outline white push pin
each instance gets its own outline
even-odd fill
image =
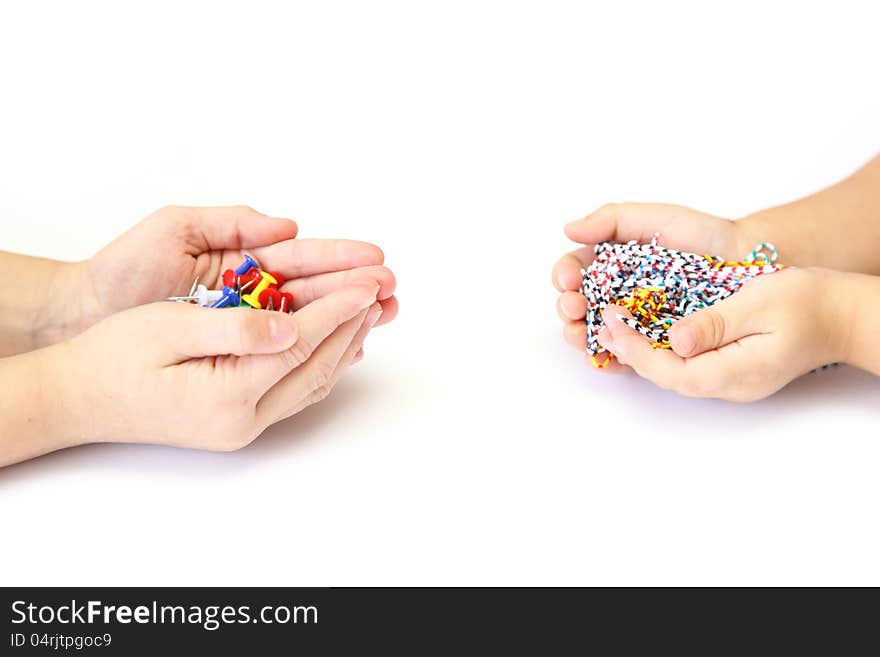
[[[166,300],[178,302],[193,302],[200,306],[208,307],[218,301],[224,294],[222,290],[208,290],[205,285],[199,284],[193,293],[186,296],[170,297]]]

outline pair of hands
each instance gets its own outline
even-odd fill
[[[65,400],[64,415],[72,443],[118,440],[159,443],[216,450],[234,450],[251,442],[269,425],[288,417],[325,397],[348,367],[362,358],[364,341],[373,326],[391,321],[397,315],[394,274],[383,265],[384,255],[377,246],[357,241],[295,239],[298,227],[292,220],[269,217],[247,207],[201,208],[168,207],[153,214],[87,261],[65,266],[56,277],[58,289],[52,297],[71,299],[71,304],[51,310],[67,319],[43,317],[44,324],[65,325],[70,334],[85,331],[48,348],[48,367],[53,368],[51,379],[66,387],[53,396]],[[242,309],[218,310],[156,300],[186,293],[196,275],[209,289],[222,287],[222,271],[241,265],[243,251],[253,254],[265,270],[278,271],[288,280],[281,289],[294,295],[294,314]]]
[[[658,385],[687,396],[720,398],[735,401],[749,401],[766,397],[799,376],[825,364],[846,360],[845,320],[841,318],[835,294],[838,273],[831,270],[810,267],[789,269],[751,280],[739,292],[713,306],[676,322],[669,332],[671,349],[654,349],[646,338],[618,320],[618,316],[632,316],[622,307],[608,307],[603,314],[603,328],[598,335],[599,343],[617,356],[604,371],[620,371],[629,368]],[[761,241],[736,222],[673,205],[627,203],[606,205],[594,213],[565,227],[566,235],[573,241],[586,245],[562,257],[553,268],[553,283],[561,293],[557,306],[567,343],[583,352],[586,348],[586,300],[579,291],[582,281],[580,270],[593,262],[593,245],[605,241],[624,242],[635,239],[645,244],[659,231],[662,245],[685,251],[737,259],[744,257]]]

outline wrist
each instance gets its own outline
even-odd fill
[[[877,347],[877,337],[880,333],[880,277],[857,273],[833,271],[834,282],[825,289],[827,304],[826,317],[837,326],[834,337],[837,342],[836,361],[864,369],[880,375],[880,351]]]
[[[788,265],[805,267],[821,265],[811,254],[812,247],[806,233],[786,229],[791,222],[791,210],[785,206],[781,206],[758,211],[735,221],[743,254],[749,254],[755,246],[763,242],[773,243],[779,254],[779,263]]]
[[[817,268],[808,268],[804,270],[815,274],[812,286],[812,292],[816,311],[814,320],[819,328],[822,341],[820,350],[822,354],[821,365],[849,362],[851,349],[853,322],[848,319],[854,315],[850,312],[851,301],[846,291],[848,274],[829,269]]]
[[[34,349],[55,344],[76,336],[96,321],[94,309],[89,305],[93,295],[86,270],[87,262],[54,262],[47,278],[47,291],[35,310],[31,325]]]
[[[99,410],[89,397],[94,387],[88,379],[88,369],[82,366],[82,359],[76,347],[76,341],[65,340],[33,353],[41,356],[42,386],[43,390],[42,395],[44,408],[49,409],[46,431],[58,448],[75,446],[95,442],[96,437],[92,433],[93,423],[90,419],[99,414]]]
[[[755,238],[755,223],[750,216],[730,222],[732,225],[734,252],[728,256],[731,259],[743,259],[763,240]]]
[[[63,344],[0,359],[0,378],[11,383],[0,398],[0,467],[90,441],[84,429],[86,425],[82,421],[86,407],[79,402],[76,382],[67,372],[67,344]]]

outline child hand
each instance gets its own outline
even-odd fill
[[[615,354],[616,358],[659,386],[687,396],[719,398],[734,401],[752,401],[768,396],[795,378],[823,365],[846,360],[846,324],[833,309],[843,296],[830,291],[844,288],[836,284],[840,274],[829,270],[807,268],[788,270],[755,278],[729,298],[676,322],[669,332],[671,349],[654,349],[649,340],[617,319],[617,315],[632,316],[620,306],[608,306],[603,314],[604,326],[598,336],[599,343]]]
[[[661,204],[623,203],[606,205],[584,218],[568,224],[565,229],[568,239],[587,245],[563,256],[554,267],[552,276],[555,287],[561,292],[556,308],[564,324],[563,334],[567,343],[583,352],[586,348],[586,300],[580,292],[582,282],[581,269],[587,267],[593,261],[595,244],[606,241],[625,242],[633,240],[648,244],[656,232],[661,233],[661,244],[681,250],[733,258],[744,257],[755,244],[746,245],[734,222],[684,207]],[[619,364],[612,361],[604,371],[619,369]]]
[[[391,271],[381,266],[385,257],[378,247],[367,243],[348,240],[295,240],[298,228],[292,220],[269,217],[245,206],[207,208],[168,207],[158,210],[84,263],[78,263],[69,278],[76,288],[70,297],[78,299],[79,309],[69,313],[78,318],[76,329],[83,329],[118,311],[186,293],[197,275],[208,288],[221,289],[223,271],[241,265],[243,249],[253,254],[265,270],[278,272],[290,280],[280,289],[293,294],[295,309],[300,308],[321,296],[351,283],[380,284],[379,298],[384,310],[382,322],[393,320],[397,307],[393,296],[395,281]]]
[[[355,360],[365,337],[382,312],[377,300],[378,284],[344,286],[323,296],[291,315],[279,312],[239,309],[213,309],[167,302],[143,306],[113,315],[72,340],[39,352],[48,355],[47,367],[53,381],[60,382],[65,413],[63,430],[71,440],[56,447],[87,442],[115,441],[156,443],[213,450],[234,450],[249,444],[267,427],[324,398],[348,366]]]

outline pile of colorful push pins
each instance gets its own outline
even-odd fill
[[[785,267],[776,263],[777,251],[771,243],[760,243],[744,261],[726,261],[722,258],[685,252],[659,246],[659,232],[648,245],[632,241],[625,244],[606,242],[595,245],[595,258],[588,268],[582,270],[583,280],[582,292],[587,299],[587,353],[592,356],[593,365],[599,369],[607,366],[613,355],[598,344],[598,334],[602,327],[602,310],[609,305],[620,305],[630,310],[634,319],[620,318],[629,326],[650,339],[655,348],[669,348],[668,331],[675,321],[727,298],[739,290],[743,284],[759,275],[776,272]],[[603,353],[607,354],[602,360],[596,357]]]
[[[168,298],[169,301],[189,303],[212,308],[243,307],[293,313],[293,296],[286,292],[281,292],[278,288],[285,283],[285,278],[277,272],[268,273],[262,270],[258,262],[251,255],[245,255],[245,261],[235,270],[229,269],[223,272],[223,290],[209,290],[196,278],[188,295]]]

